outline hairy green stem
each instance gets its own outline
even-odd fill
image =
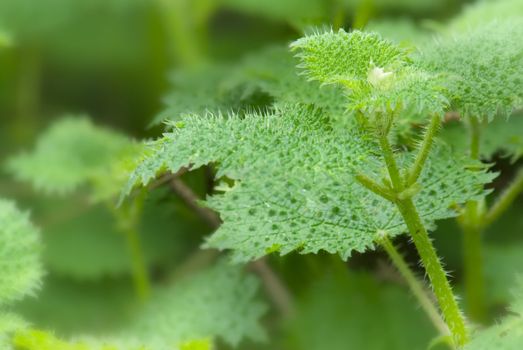
[[[390,201],[394,201],[394,193],[390,193],[392,192],[387,188],[379,184],[367,176],[361,173],[356,175],[356,180],[360,182],[364,187],[368,189],[372,192]]]
[[[420,148],[414,163],[409,173],[406,185],[408,187],[416,182],[419,177],[427,159],[433,144],[435,135],[436,135],[441,125],[441,117],[435,114],[432,118],[427,128]]]
[[[512,182],[503,192],[498,198],[494,204],[490,209],[484,216],[481,224],[484,228],[491,224],[503,214],[510,206],[521,192],[523,192],[523,169],[520,169]]]
[[[378,130],[378,135],[379,141],[383,154],[383,155],[394,190],[399,194],[403,189],[403,183],[401,179],[400,174],[393,151],[386,134]]]
[[[401,255],[391,241],[385,235],[380,241],[382,246],[389,256],[389,257],[406,282],[421,306],[432,322],[435,327],[441,335],[449,335],[449,330],[443,319],[441,317],[437,308],[427,293],[428,292]]]
[[[395,202],[407,226],[426,271],[429,278],[439,305],[445,320],[455,342],[458,347],[463,346],[468,340],[468,331],[466,327],[464,318],[461,312],[446,275],[430,239],[427,231],[413,202],[411,197],[400,199]],[[383,155],[395,192],[400,193],[403,188],[394,154],[386,135],[382,133],[378,134]]]
[[[464,319],[440,261],[429,237],[426,229],[411,198],[397,201],[398,208],[408,228],[426,271],[429,278],[443,315],[455,342],[458,347],[463,346],[468,340],[468,333]]]

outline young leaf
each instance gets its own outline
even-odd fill
[[[518,282],[518,286],[515,291],[513,303],[509,309],[511,315],[507,316],[498,324],[477,333],[470,343],[465,346],[464,350],[489,350],[493,349],[500,350],[519,350],[523,345],[523,281],[521,278]]]
[[[348,130],[334,127],[318,110],[296,106],[278,110],[272,115],[249,114],[241,118],[237,116],[193,116],[185,118],[179,126],[152,145],[150,156],[143,161],[132,175],[126,193],[137,183],[146,184],[161,171],[176,172],[181,166],[196,168],[215,161],[219,168],[218,177],[225,176],[238,181],[231,189],[210,199],[208,205],[219,212],[224,223],[208,241],[209,246],[224,249],[233,249],[233,259],[244,261],[257,258],[274,251],[285,254],[296,249],[303,253],[315,253],[322,250],[348,257],[353,250],[362,251],[373,247],[373,242],[383,234],[395,235],[408,231],[394,205],[362,187],[353,177],[358,171],[381,178],[385,172],[378,147],[356,128]],[[429,226],[436,220],[458,214],[450,207],[483,194],[483,184],[490,182],[493,176],[480,171],[467,170],[467,164],[456,158],[444,147],[431,156],[420,180],[422,190],[415,198],[416,206]],[[403,153],[403,162],[411,162],[411,155]]]
[[[341,29],[336,33],[332,31],[310,35],[300,39],[291,44],[292,50],[299,50],[297,56],[302,61],[301,68],[305,69],[304,73],[311,80],[316,80],[327,84],[338,83],[352,87],[361,82],[367,83],[370,72],[376,67],[382,69],[386,72],[391,72],[407,64],[408,58],[406,51],[381,38],[378,34],[355,31],[348,33]]]
[[[514,19],[501,22],[492,22],[465,33],[457,34],[451,37],[440,38],[437,42],[425,48],[418,60],[419,65],[430,71],[440,74],[444,74],[452,109],[458,112],[463,116],[491,120],[496,116],[508,117],[517,108],[521,107],[523,102],[523,44],[520,39],[523,35],[523,21],[519,19]]]
[[[56,122],[42,135],[31,153],[23,153],[11,159],[8,163],[8,168],[18,179],[29,182],[38,190],[53,193],[68,193],[80,186],[100,177],[99,173],[104,171],[106,176],[111,171],[111,167],[123,157],[125,158],[137,151],[133,143],[122,135],[107,129],[94,126],[85,116],[75,117],[70,116]]]
[[[7,304],[20,299],[25,296],[33,294],[40,285],[43,271],[39,258],[41,247],[40,239],[38,230],[29,221],[28,214],[20,212],[12,202],[0,198],[0,306]]]
[[[442,114],[447,105],[438,76],[423,71],[413,66],[410,62],[407,51],[382,38],[377,34],[358,31],[346,32],[342,30],[336,33],[332,32],[320,33],[302,38],[294,42],[291,46],[293,50],[297,50],[304,73],[311,80],[316,80],[325,84],[339,84],[348,88],[349,108],[354,110],[372,114],[381,113],[401,112],[407,110],[418,113]]]

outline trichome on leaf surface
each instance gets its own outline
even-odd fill
[[[0,92],[1,113],[14,113],[5,123],[5,176],[1,177],[0,224],[0,349],[13,350],[143,350],[278,349],[286,350],[523,349],[523,222],[521,217],[523,184],[523,7],[520,0],[483,1],[449,6],[446,1],[271,1],[221,0],[95,1],[91,3],[45,0],[30,10],[13,0],[0,4],[0,56],[8,74]],[[48,75],[57,70],[71,73],[80,84],[44,94]],[[161,76],[173,65],[169,90],[160,113],[152,112],[162,90]],[[103,104],[104,91],[87,93],[84,84],[103,84],[113,82],[115,99]],[[50,111],[85,107],[93,117],[73,112],[46,123],[41,121]],[[99,28],[82,20],[88,12],[102,10]],[[34,9],[42,11],[37,21],[27,21]],[[110,127],[100,120],[115,112]],[[82,48],[71,48],[69,42],[82,39]]]

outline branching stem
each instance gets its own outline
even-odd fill
[[[361,174],[361,173],[356,175],[356,180],[357,180],[365,187],[372,192],[390,201],[394,201],[394,193],[393,193],[387,188],[381,185],[370,178],[364,174]]]
[[[415,206],[411,197],[399,199],[395,202],[407,226],[426,271],[429,278],[439,305],[445,320],[455,342],[458,347],[463,346],[468,340],[468,331],[466,327],[464,318],[461,312],[446,275],[430,239],[427,231]],[[403,184],[393,152],[387,137],[385,133],[379,133],[378,135],[383,155],[395,192],[398,194],[403,190]]]
[[[429,293],[417,277],[393,244],[385,235],[380,241],[382,246],[389,256],[389,257],[404,279],[412,292],[432,322],[435,327],[441,335],[449,335],[449,330],[443,319],[441,317],[438,310],[433,301],[428,294]]]

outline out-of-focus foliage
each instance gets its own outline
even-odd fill
[[[407,349],[418,350],[426,349],[427,345],[436,334],[435,330],[421,310],[412,304],[412,298],[403,287],[385,282],[379,282],[365,274],[356,272],[327,274],[313,284],[298,301],[299,311],[289,326],[291,335],[288,349],[331,350],[354,349],[397,350]]]
[[[11,338],[13,334],[21,329],[23,329],[28,326],[20,317],[11,313],[7,313],[0,310],[0,348],[7,350],[11,350]]]
[[[39,255],[42,247],[38,230],[32,224],[29,220],[27,213],[20,212],[13,202],[1,199],[0,202],[0,269],[2,272],[0,275],[0,306],[6,305],[27,295],[34,295],[35,290],[40,286],[43,271]]]
[[[518,0],[481,0],[467,5],[462,12],[452,20],[450,22],[449,30],[455,32],[460,31],[464,31],[481,26],[493,20],[497,20],[500,21],[523,16],[523,3]]]
[[[50,224],[44,227],[43,235],[46,242],[46,248],[43,253],[43,258],[50,270],[59,275],[72,277],[76,279],[95,279],[103,277],[124,275],[130,273],[132,263],[128,253],[127,243],[124,235],[115,224],[113,214],[103,206],[97,205],[93,207],[86,207],[72,219]],[[197,244],[197,237],[194,237],[194,230],[201,227],[196,218],[184,208],[183,204],[178,201],[171,203],[164,203],[171,194],[161,188],[153,193],[145,200],[142,217],[138,229],[143,246],[145,261],[148,266],[158,266],[179,261],[186,255],[186,251]],[[47,209],[46,214],[63,207],[58,204]],[[92,251],[98,252],[98,258],[93,260]]]
[[[523,283],[520,276],[517,288],[514,291],[514,298],[509,309],[511,313],[511,315],[505,317],[502,321],[486,330],[480,331],[468,345],[464,348],[467,350],[488,350],[492,349],[509,350],[516,350],[521,348],[523,341]]]
[[[42,349],[37,346],[65,346],[69,346],[73,349],[105,349],[102,344],[111,344],[107,349],[123,350],[134,349],[157,350],[203,348],[209,347],[210,339],[220,338],[232,345],[237,345],[244,338],[260,340],[265,338],[265,331],[260,327],[259,318],[266,312],[266,306],[257,298],[259,283],[255,277],[245,275],[239,266],[230,266],[222,260],[213,267],[170,285],[158,288],[147,303],[129,308],[132,298],[129,294],[127,300],[118,300],[122,294],[117,289],[125,286],[116,286],[92,291],[90,299],[77,299],[82,295],[72,290],[67,290],[67,285],[54,284],[57,289],[48,291],[44,297],[48,307],[60,309],[59,305],[68,299],[72,309],[62,307],[64,312],[73,314],[80,318],[80,324],[91,329],[95,327],[100,334],[97,338],[83,337],[77,342],[65,343],[44,332],[27,332],[15,337],[15,343],[20,342],[31,350]],[[117,324],[100,325],[97,320],[100,314],[91,309],[103,307],[108,308],[103,320],[113,319]],[[45,318],[55,318],[59,322],[65,322],[71,315],[62,314],[63,320],[58,320],[56,315],[48,315],[45,310],[39,310]],[[82,305],[81,310],[74,310],[74,305]],[[120,308],[115,308],[115,303],[120,304]],[[119,314],[113,314],[117,309]]]
[[[81,185],[92,184],[97,185],[108,191],[114,193],[118,191],[118,180],[126,179],[125,166],[132,168],[133,159],[139,151],[139,147],[123,135],[111,131],[104,128],[95,127],[86,117],[68,117],[52,125],[39,139],[33,152],[23,153],[9,161],[8,166],[10,170],[18,179],[30,182],[36,189],[51,193],[67,194]],[[103,185],[103,181],[110,181],[114,186]],[[108,194],[95,194],[95,197],[104,196]]]
[[[266,312],[266,307],[257,297],[259,282],[255,277],[245,275],[241,270],[241,266],[230,266],[223,261],[210,268],[175,284],[171,287],[159,288],[151,298],[150,302],[137,310],[134,318],[119,337],[122,344],[126,347],[144,345],[152,349],[167,349],[181,345],[189,341],[207,338],[220,338],[232,345],[237,345],[242,339],[261,340],[265,338],[265,334],[259,323],[259,318]]]

